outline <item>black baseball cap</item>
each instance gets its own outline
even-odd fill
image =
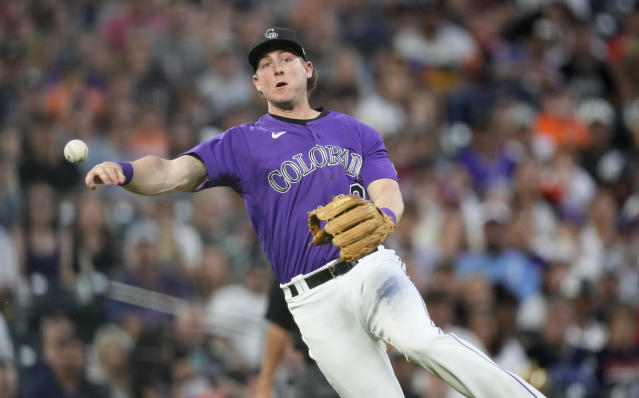
[[[280,48],[289,50],[306,60],[306,54],[304,49],[302,43],[297,36],[296,32],[288,28],[276,27],[271,27],[257,38],[248,56],[248,60],[253,69],[255,70],[260,59],[264,53],[275,48]]]

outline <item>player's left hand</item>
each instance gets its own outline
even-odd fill
[[[310,231],[313,236],[313,243],[319,245],[331,243],[340,249],[340,257],[345,261],[353,261],[359,259],[372,252],[394,231],[395,225],[392,218],[375,206],[371,201],[363,199],[356,195],[338,195],[332,201],[309,212],[308,222]],[[321,221],[326,221],[325,227],[321,228]]]

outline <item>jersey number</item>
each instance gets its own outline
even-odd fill
[[[363,186],[362,185],[358,183],[355,183],[350,185],[350,194],[355,194],[359,196],[363,199],[366,199],[365,195],[365,191]]]

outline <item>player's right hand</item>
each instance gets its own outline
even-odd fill
[[[107,161],[94,166],[87,174],[85,178],[85,185],[90,189],[95,190],[97,184],[112,185],[120,185],[125,182],[125,178],[121,166],[114,162]]]

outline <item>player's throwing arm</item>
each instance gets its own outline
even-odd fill
[[[103,162],[93,167],[86,175],[85,183],[88,188],[94,190],[99,184],[117,186],[121,186],[134,193],[145,195],[157,195],[176,191],[191,192],[197,188],[206,177],[206,169],[201,161],[191,156],[182,156],[173,160],[169,160],[154,156],[146,156],[133,162]]]

